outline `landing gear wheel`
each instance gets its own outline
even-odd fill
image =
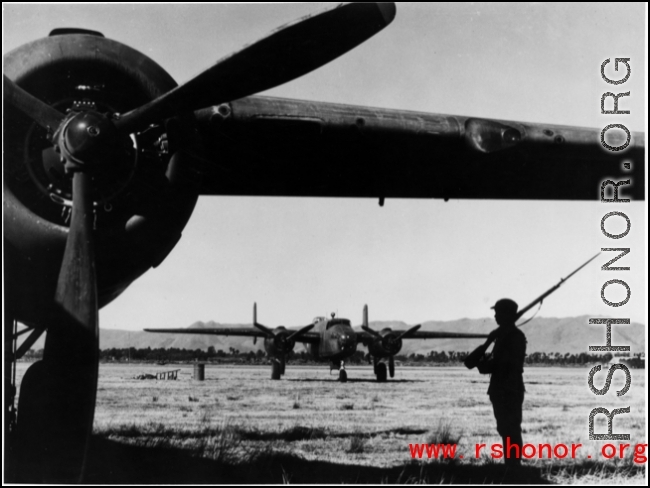
[[[389,374],[391,378],[394,378],[395,372],[395,367],[394,358],[391,356],[389,359],[388,368]]]
[[[281,362],[274,359],[272,361],[272,372],[271,379],[273,380],[277,380],[281,379],[282,371],[282,366]]]
[[[385,363],[378,363],[375,369],[378,383],[379,382],[385,382],[387,379],[387,368]]]
[[[80,483],[83,474],[93,421],[97,384],[98,351],[97,341],[87,329],[69,325],[49,332],[46,341],[44,359],[31,366],[27,371],[20,386],[16,438],[18,479],[22,482],[45,483]]]
[[[339,373],[339,381],[342,382],[347,382],[347,374],[345,370],[340,370]]]

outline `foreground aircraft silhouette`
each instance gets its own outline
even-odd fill
[[[487,334],[480,334],[445,332],[419,331],[421,325],[416,325],[406,330],[395,330],[385,328],[378,332],[368,326],[368,306],[364,305],[362,331],[354,331],[349,319],[330,317],[316,317],[311,324],[295,329],[288,329],[282,326],[271,329],[257,322],[257,308],[255,303],[253,310],[253,328],[207,328],[143,329],[148,332],[255,337],[264,337],[264,349],[272,360],[272,379],[279,379],[284,374],[287,355],[294,349],[296,341],[303,343],[313,358],[330,362],[332,369],[339,369],[339,380],[343,382],[347,381],[347,373],[345,369],[345,360],[355,354],[359,342],[368,347],[369,353],[373,360],[374,372],[378,381],[387,381],[387,363],[390,377],[394,377],[395,369],[394,356],[398,354],[402,347],[402,339],[470,338],[488,338]]]
[[[600,145],[600,130],[428,114],[253,96],[249,96],[300,77],[352,49],[385,27],[394,18],[395,5],[366,3],[341,5],[292,23],[224,59],[181,86],[150,58],[95,31],[59,28],[46,37],[22,46],[5,55],[3,65],[5,312],[4,386],[5,390],[6,480],[61,482],[80,480],[93,421],[98,369],[98,309],[112,301],[147,270],[160,264],[177,243],[200,195],[335,196],[385,198],[600,199],[600,181],[634,178],[625,195],[644,200],[644,134],[633,133],[626,151],[606,152]],[[47,329],[44,359],[30,366],[21,382],[17,416],[15,406],[15,363]],[[622,162],[632,162],[632,171],[624,171]],[[20,347],[17,339],[27,333]]]

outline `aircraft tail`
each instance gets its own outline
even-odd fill
[[[256,302],[254,302],[253,311],[253,324],[256,324],[257,322],[257,311]]]
[[[367,304],[364,305],[363,314],[363,325],[364,327],[368,327],[368,308]]]

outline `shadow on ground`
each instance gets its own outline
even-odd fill
[[[332,378],[323,379],[319,378],[299,378],[291,379],[287,378],[282,380],[283,381],[304,383],[303,382],[335,383],[340,383],[336,375],[332,375]],[[347,383],[378,383],[376,379],[360,378],[352,378],[348,377]],[[423,380],[389,379],[387,383],[422,383],[425,381]]]
[[[276,432],[265,432],[257,430],[246,431],[246,430],[236,432],[242,439],[258,441],[291,441],[322,439],[333,438],[357,438],[366,439],[372,437],[379,437],[393,435],[421,435],[427,433],[427,430],[419,429],[400,428],[377,431],[370,433],[355,432],[349,433],[344,432],[340,433],[333,433],[324,429],[298,426]]]
[[[181,449],[136,447],[94,436],[91,446],[90,457],[84,482],[94,484],[279,484],[287,483],[310,484],[448,483],[483,484],[488,483],[529,484],[548,484],[539,468],[525,467],[517,471],[507,470],[501,465],[474,466],[465,464],[435,463],[412,463],[390,468],[341,464],[323,461],[310,461],[294,455],[275,453],[258,455],[248,463],[230,465],[211,460],[195,457]]]

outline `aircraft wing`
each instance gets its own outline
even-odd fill
[[[192,334],[209,335],[232,336],[257,337],[263,338],[267,337],[265,333],[258,329],[253,327],[248,327],[244,328],[176,328],[154,329],[145,329],[143,331],[155,333],[169,333]],[[294,342],[310,343],[314,343],[318,342],[320,335],[316,333],[305,332],[296,338]],[[292,329],[286,329],[286,332],[291,333],[296,331]]]
[[[488,337],[488,334],[461,333],[451,332],[423,331],[407,329],[409,330],[391,330],[391,334],[396,337],[398,336],[404,339],[442,339],[453,338],[476,339],[484,339]],[[377,336],[365,331],[356,331],[358,342],[365,342],[371,340]]]
[[[455,338],[464,338],[468,339],[479,338],[484,339],[488,337],[488,334],[459,333],[451,332],[422,331],[421,331],[417,331],[411,333],[404,337],[406,339],[432,339]],[[398,334],[400,334],[408,331],[393,331]]]
[[[314,332],[307,332],[302,334],[298,337],[294,339],[296,343],[297,342],[308,344],[318,344],[321,339],[321,334]],[[291,329],[289,332],[293,332]]]
[[[204,149],[193,168],[201,193],[216,195],[374,197],[383,202],[383,198],[418,198],[600,200],[603,180],[630,180],[629,185],[619,187],[619,198],[645,199],[644,133],[630,133],[628,146],[622,151],[609,151],[601,145],[601,128],[584,128],[433,114],[254,96],[195,111]],[[612,147],[624,145],[628,136],[622,129],[609,129],[604,141]]]
[[[154,329],[143,329],[147,332],[158,333],[174,333],[189,334],[212,335],[237,336],[260,337],[264,337],[264,334],[260,330],[250,327],[252,328],[176,328]]]

